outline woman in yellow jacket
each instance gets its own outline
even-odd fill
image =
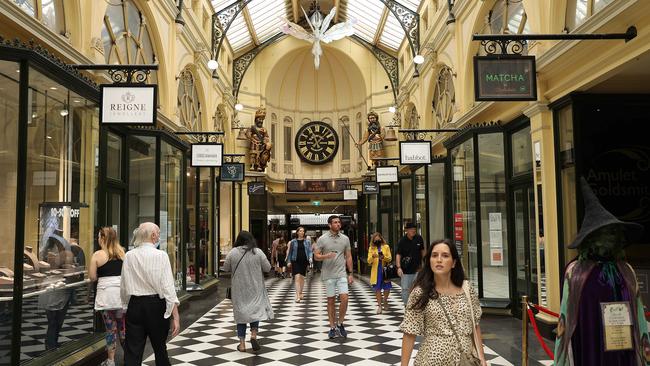
[[[375,291],[377,301],[378,305],[376,311],[377,314],[382,314],[382,309],[387,309],[388,305],[388,299],[392,285],[390,279],[385,278],[385,274],[384,270],[385,266],[391,263],[392,259],[390,248],[378,231],[371,235],[371,244],[369,248],[367,261],[371,268],[370,283]],[[382,304],[382,289],[383,291],[383,307]]]

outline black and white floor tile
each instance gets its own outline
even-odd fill
[[[402,333],[398,329],[403,313],[399,287],[395,285],[389,299],[389,310],[379,315],[375,314],[376,304],[374,293],[366,283],[357,280],[351,285],[348,312],[344,323],[348,332],[347,339],[340,338],[328,339],[328,326],[326,306],[325,287],[318,277],[307,277],[304,301],[295,304],[295,293],[292,281],[288,279],[268,279],[266,283],[276,317],[271,321],[261,323],[258,337],[262,346],[259,352],[254,353],[247,342],[248,351],[244,353],[236,350],[238,343],[230,300],[224,300],[168,343],[168,352],[173,365],[193,366],[206,365],[309,365],[327,366],[332,365],[399,365],[401,352]],[[514,365],[486,346],[485,353],[490,365]],[[153,355],[145,360],[145,365],[155,365]]]

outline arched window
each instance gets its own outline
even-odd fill
[[[66,36],[67,29],[65,25],[64,6],[64,0],[13,0],[20,8],[43,23],[47,28],[52,30],[59,34]]]
[[[512,34],[525,34],[530,33],[529,26],[527,22],[527,17],[522,0],[497,0],[495,4],[489,12],[482,33],[487,34],[503,34],[507,33]]]
[[[181,124],[186,127],[191,131],[201,131],[201,110],[197,90],[194,84],[194,79],[190,70],[187,67],[181,72],[179,80],[177,105]]]
[[[570,0],[567,2],[566,25],[567,30],[572,31],[585,21],[586,19],[599,11],[614,0]]]
[[[104,18],[104,26],[102,30],[102,39],[104,47],[104,56],[107,64],[152,64],[156,63],[156,59],[151,39],[147,27],[147,23],[145,17],[132,1],[126,0],[113,0],[108,3],[106,12]]]
[[[453,80],[453,75],[450,68],[445,66],[441,70],[436,82],[432,104],[433,110],[432,109],[434,124],[435,128],[441,128],[452,121],[455,107],[455,90]]]

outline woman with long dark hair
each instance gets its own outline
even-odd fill
[[[310,239],[305,236],[305,228],[301,226],[296,229],[296,237],[290,242],[287,257],[287,261],[290,265],[295,284],[296,297],[295,301],[300,302],[303,298],[303,291],[306,272],[312,257],[312,248]]]
[[[415,365],[447,366],[459,365],[461,359],[471,359],[483,366],[487,365],[483,352],[481,333],[479,323],[481,315],[481,310],[477,292],[465,278],[460,257],[456,248],[449,240],[437,240],[431,244],[424,259],[424,265],[414,282],[400,329],[403,333],[401,363],[404,366],[408,365],[414,346],[416,335],[424,336],[415,360]]]
[[[253,350],[258,351],[260,347],[257,337],[260,321],[272,319],[274,315],[264,282],[264,273],[271,270],[271,266],[263,251],[258,249],[253,235],[247,231],[241,231],[237,237],[233,248],[226,257],[223,270],[231,273],[231,299],[233,306],[234,317],[237,324],[237,335],[240,342],[237,348],[241,353],[246,351],[245,341],[247,322],[251,325],[251,343]]]
[[[97,289],[95,299],[95,310],[100,312],[106,329],[106,346],[108,358],[102,365],[111,366],[115,365],[116,342],[119,342],[124,349],[125,333],[125,312],[122,307],[120,293],[121,273],[125,252],[118,240],[116,231],[111,227],[103,227],[99,230],[97,239],[100,249],[95,252],[91,259],[89,269],[89,279],[97,282]]]
[[[388,305],[388,299],[392,285],[390,279],[386,277],[384,269],[392,261],[392,257],[390,247],[379,232],[374,232],[371,237],[371,244],[368,250],[368,255],[367,262],[371,267],[370,282],[376,295],[377,305],[376,314],[381,314],[383,309],[387,309]],[[383,291],[383,305],[382,302],[382,289]]]

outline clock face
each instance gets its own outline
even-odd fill
[[[313,164],[323,164],[332,160],[336,154],[339,146],[339,140],[336,131],[329,125],[323,122],[317,121],[313,121],[306,124],[299,129],[295,139],[295,147],[299,157],[304,161]]]

